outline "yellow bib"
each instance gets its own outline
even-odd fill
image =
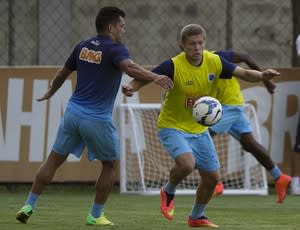
[[[174,128],[189,133],[202,133],[208,128],[197,123],[192,116],[192,108],[195,101],[200,97],[206,95],[211,95],[213,90],[215,89],[215,83],[222,71],[222,65],[219,56],[208,51],[204,50],[202,64],[199,66],[192,66],[187,60],[183,52],[173,58],[172,59],[174,66],[174,87],[172,90],[168,90],[165,95],[165,100],[160,114],[158,120],[158,128]]]

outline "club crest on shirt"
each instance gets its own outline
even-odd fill
[[[102,53],[101,51],[89,50],[88,48],[84,47],[83,47],[80,52],[79,59],[83,61],[85,61],[91,63],[100,64],[102,59]]]
[[[213,73],[209,73],[208,77],[208,81],[211,82],[215,79],[215,74]]]

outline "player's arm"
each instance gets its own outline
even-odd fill
[[[219,55],[222,65],[222,71],[220,77],[220,78],[225,79],[229,79],[233,76],[234,76],[242,80],[250,82],[256,82],[270,80],[274,77],[280,75],[280,73],[275,70],[271,69],[267,69],[261,72],[261,71],[246,69],[236,65],[231,62],[227,61],[226,59]]]
[[[261,71],[246,69],[238,66],[234,69],[233,74],[234,76],[242,80],[249,81],[247,82],[252,82],[267,81],[272,79],[273,77],[280,76],[280,73],[273,69],[267,69],[261,72]]]
[[[50,85],[48,89],[44,95],[43,96],[36,99],[37,101],[41,101],[46,100],[52,97],[56,92],[62,85],[65,81],[67,78],[73,71],[68,69],[66,66],[64,66],[56,72],[54,79],[52,80]]]
[[[129,75],[129,76],[146,83],[147,82],[152,82],[160,86],[165,89],[169,89],[173,88],[173,82],[168,76],[155,73],[150,71],[135,63],[130,59],[125,59],[120,62],[120,67],[122,71]]]
[[[241,63],[243,62],[248,65],[250,69],[261,71],[261,69],[259,66],[251,56],[246,53],[239,52],[233,51],[232,52],[232,62],[235,63]],[[267,80],[263,81],[264,84],[269,93],[273,94],[276,87],[276,86],[272,80]]]
[[[162,63],[150,71],[152,72],[159,75],[167,76],[172,83],[172,87],[173,85],[174,65],[170,58],[169,60],[166,61]],[[132,81],[127,84],[123,84],[122,87],[122,92],[127,96],[132,96],[134,92],[138,91],[138,90],[146,85],[152,81],[146,80],[133,79]]]

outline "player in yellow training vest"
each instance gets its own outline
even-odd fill
[[[282,173],[278,166],[273,162],[267,150],[259,143],[255,139],[252,134],[252,129],[251,124],[243,108],[244,100],[243,95],[240,89],[240,85],[238,81],[234,76],[232,79],[225,81],[216,81],[216,89],[213,96],[219,100],[223,107],[223,114],[221,120],[215,125],[210,127],[209,129],[212,136],[222,133],[228,133],[238,141],[246,151],[250,152],[258,161],[262,165],[269,171],[275,182],[275,186],[278,194],[277,202],[281,203],[284,201],[289,184],[291,180],[291,177]],[[235,63],[245,62],[251,69],[261,70],[260,69],[253,59],[248,55],[244,53],[229,51],[216,51],[215,54],[217,54],[228,61]],[[216,187],[214,195],[222,194],[224,187],[223,183],[220,181]],[[275,85],[269,81],[264,82],[264,83],[270,93],[274,93]]]
[[[166,150],[175,161],[175,165],[170,171],[169,180],[161,189],[160,193],[161,197],[160,209],[165,218],[172,220],[174,217],[174,199],[176,186],[196,168],[200,174],[202,179],[197,189],[195,201],[188,219],[188,225],[191,227],[219,227],[206,218],[204,214],[205,209],[214,192],[215,187],[219,179],[219,169],[220,165],[213,141],[206,127],[200,125],[192,118],[192,107],[196,99],[204,95],[212,95],[215,89],[214,82],[220,79],[230,79],[232,75],[245,80],[254,82],[268,80],[280,74],[274,70],[269,69],[262,72],[251,70],[247,70],[229,62],[215,54],[204,50],[206,42],[206,33],[202,26],[195,24],[189,24],[182,29],[180,35],[180,46],[183,52],[172,58],[162,63],[151,71],[169,76],[173,81],[174,85],[173,89],[167,90],[165,96],[161,112],[158,119],[159,137]],[[135,80],[124,86],[122,90],[125,95],[130,96],[137,90],[148,82]]]

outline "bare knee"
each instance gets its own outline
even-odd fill
[[[173,170],[177,170],[181,172],[183,174],[187,175],[191,173],[195,168],[195,161],[193,156],[190,152],[189,154],[185,154],[176,158],[175,162],[176,164]]]

